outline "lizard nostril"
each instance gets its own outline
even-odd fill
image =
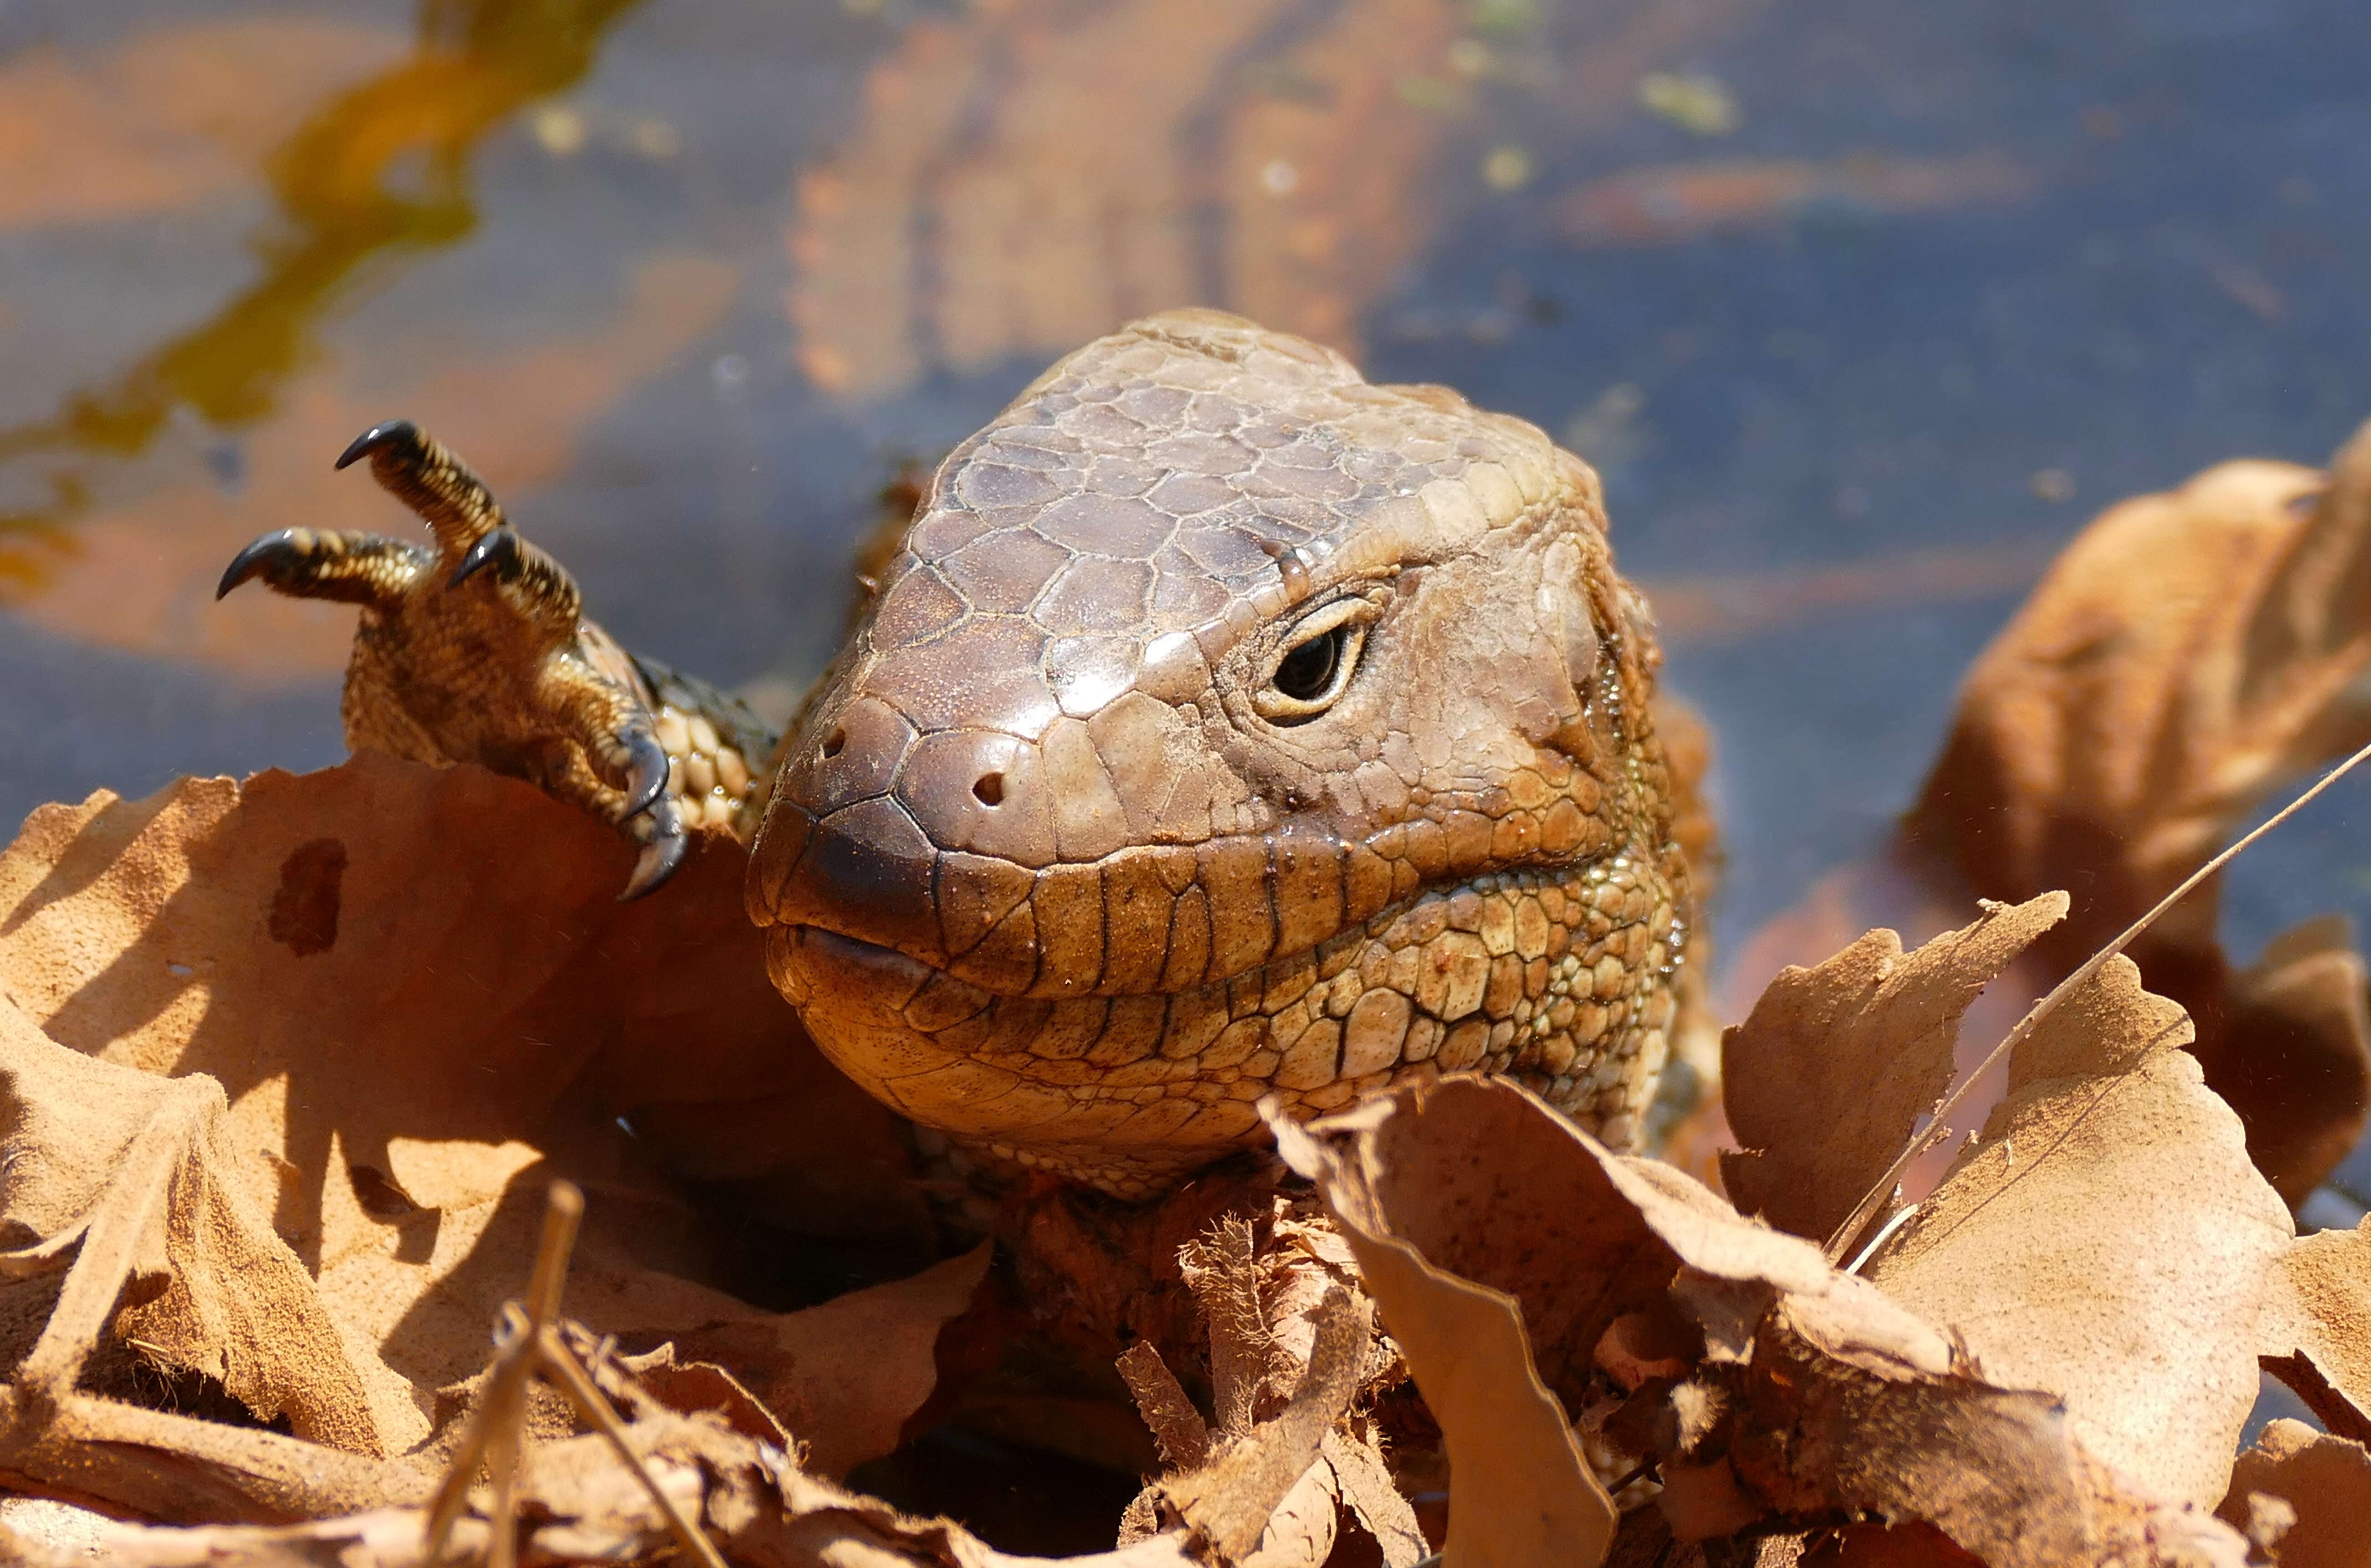
[[[1000,772],[990,772],[981,776],[974,784],[972,793],[985,805],[992,807],[1000,804],[1004,797],[1004,775]]]
[[[825,738],[819,749],[820,757],[827,760],[838,755],[844,747],[846,735],[844,728],[836,726]]]

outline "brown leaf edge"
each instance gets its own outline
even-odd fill
[[[1599,1562],[1612,1546],[1616,1516],[1612,1500],[1596,1479],[1560,1405],[1541,1377],[1516,1297],[1440,1269],[1389,1229],[1387,1203],[1352,1155],[1331,1145],[1324,1133],[1346,1125],[1340,1118],[1306,1129],[1286,1118],[1278,1103],[1262,1106],[1284,1159],[1299,1173],[1317,1182],[1358,1261],[1365,1281],[1442,1432],[1451,1470],[1451,1538],[1444,1553],[1463,1568],[1513,1568],[1545,1562]],[[1397,1096],[1351,1114],[1390,1113]]]
[[[2264,822],[2199,866],[2150,908],[2046,994],[1974,1069],[1961,1075],[1959,1084],[1937,1109],[1929,1124],[1880,1174],[1827,1240],[1826,1254],[1831,1262],[1838,1261],[1885,1205],[1909,1165],[1950,1132],[1950,1122],[1967,1098],[1998,1064],[2034,1033],[2072,996],[2083,990],[2103,968],[2195,889],[2371,757],[2371,744],[2365,744],[2340,762]]]
[[[1515,1271],[1540,1247],[1536,1213],[1590,1209],[1626,1220],[1594,1229],[1595,1246],[1567,1251],[1562,1294],[1584,1301],[1590,1323],[1645,1309],[1687,1323],[1701,1339],[1691,1379],[1648,1386],[1668,1414],[1648,1424],[1664,1483],[1661,1508],[1683,1539],[1814,1527],[1841,1515],[1928,1522],[1995,1568],[2054,1568],[2066,1563],[2240,1562],[2240,1538],[2207,1514],[2157,1497],[2087,1453],[2049,1394],[1992,1386],[1965,1363],[1950,1339],[1856,1277],[1833,1271],[1812,1244],[1749,1222],[1682,1171],[1609,1153],[1517,1085],[1455,1077],[1400,1090],[1344,1115],[1278,1132],[1288,1159],[1310,1173],[1358,1246],[1372,1238],[1415,1253],[1395,1220],[1438,1209],[1463,1218],[1458,1246],[1487,1276]],[[1605,1539],[1561,1533],[1562,1557],[1538,1557],[1535,1544],[1497,1555],[1499,1532],[1567,1509],[1595,1488],[1584,1465],[1560,1478],[1536,1456],[1571,1438],[1554,1400],[1463,1355],[1427,1355],[1409,1343],[1409,1364],[1452,1444],[1452,1555],[1458,1562],[1600,1560]],[[1529,1470],[1456,1464],[1461,1381],[1490,1389],[1475,1407],[1484,1423],[1543,1427]],[[1511,1277],[1461,1280],[1464,1295],[1487,1301],[1521,1332]],[[1492,1184],[1511,1167],[1537,1203],[1501,1202]],[[1378,1274],[1371,1278],[1387,1327],[1399,1332],[1398,1304]],[[1551,1318],[1572,1308],[1551,1298],[1540,1307]],[[1525,1311],[1542,1291],[1536,1280],[1523,1287]],[[1443,1197],[1443,1180],[1468,1190]]]
[[[295,1560],[414,1568],[450,1559],[574,1563],[641,1560],[674,1548],[708,1565],[859,1562],[947,1568],[1024,1568],[1058,1561],[1087,1568],[1209,1568],[1209,1529],[1171,1529],[1110,1552],[1057,1560],[1001,1553],[947,1520],[918,1520],[804,1471],[792,1446],[769,1439],[710,1377],[691,1380],[702,1405],[724,1393],[727,1410],[688,1416],[665,1407],[627,1364],[601,1356],[593,1337],[554,1315],[584,1196],[556,1182],[526,1299],[505,1306],[486,1390],[440,1481],[409,1459],[368,1459],[268,1432],[218,1425],[72,1392],[44,1401],[13,1387],[0,1387],[0,1485],[160,1516],[248,1521],[194,1528],[111,1526],[99,1545],[106,1561],[133,1568],[277,1568]],[[1319,1450],[1367,1342],[1366,1306],[1338,1292],[1327,1299],[1310,1376],[1282,1421],[1255,1431],[1249,1451]],[[525,1386],[537,1376],[550,1380],[595,1429],[592,1435],[526,1448]],[[1308,1475],[1250,1528],[1244,1548],[1294,1536]],[[1308,1555],[1263,1553],[1253,1561],[1280,1568],[1315,1568],[1324,1549]],[[614,1389],[637,1412],[630,1422],[610,1402]],[[1334,1495],[1322,1498],[1328,1547]],[[29,1562],[41,1561],[37,1548],[12,1542]]]

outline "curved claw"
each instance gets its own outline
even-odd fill
[[[392,446],[416,444],[421,437],[418,427],[411,420],[399,419],[374,425],[355,439],[336,460],[335,468],[341,470],[376,451]]]
[[[217,601],[245,582],[260,578],[272,591],[291,597],[353,604],[387,611],[398,604],[433,562],[433,557],[406,542],[369,534],[351,534],[298,526],[262,536],[240,550],[228,565],[216,587]]]
[[[517,575],[520,558],[520,542],[517,535],[506,525],[495,528],[476,541],[466,553],[446,584],[448,590],[457,588],[489,565],[496,567],[498,580],[509,581]]]
[[[621,903],[633,901],[653,893],[668,881],[683,862],[688,839],[670,801],[661,803],[654,836],[642,850],[631,876],[617,900]]]
[[[651,809],[664,794],[668,781],[670,765],[667,752],[648,730],[633,730],[622,737],[627,749],[631,771],[625,814],[629,819]]]
[[[243,548],[229,563],[218,583],[215,597],[218,602],[238,586],[264,573],[272,566],[274,556],[285,556],[292,551],[292,529],[262,536]]]

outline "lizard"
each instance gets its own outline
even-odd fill
[[[360,606],[341,709],[348,744],[434,764],[482,763],[594,812],[642,847],[625,897],[660,889],[694,833],[732,833],[749,847],[744,894],[773,980],[827,1056],[877,1099],[992,1170],[1044,1172],[1139,1201],[1264,1136],[1260,1101],[1307,1117],[1407,1079],[1468,1070],[1512,1076],[1615,1148],[1636,1147],[1690,984],[1692,770],[1674,765],[1657,726],[1658,648],[1648,605],[1616,571],[1598,475],[1533,426],[1435,386],[1371,384],[1336,352],[1211,310],[1174,310],[1140,319],[1058,360],[939,466],[867,590],[850,636],[781,736],[714,687],[626,651],[588,617],[570,573],[520,534],[466,463],[408,421],[375,426],[344,452],[429,524],[432,547],[376,534],[295,527],[241,550],[220,581]]]

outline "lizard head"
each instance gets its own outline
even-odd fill
[[[792,732],[752,860],[746,894],[778,984],[840,1067],[900,1112],[1002,1158],[1135,1194],[1259,1136],[1255,1101],[1271,1092],[1308,1114],[1411,1075],[1473,1069],[1513,1074],[1619,1146],[1629,1141],[1662,1061],[1688,908],[1666,768],[1650,717],[1655,650],[1644,608],[1614,572],[1595,474],[1527,422],[1478,411],[1441,387],[1371,386],[1338,354],[1214,312],[1151,317],[1061,360],[941,466],[867,615]]]

